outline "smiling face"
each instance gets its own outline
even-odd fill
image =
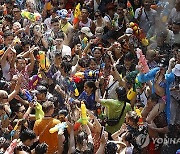
[[[8,47],[13,41],[14,37],[12,36],[6,36],[8,37],[4,39],[4,44]]]
[[[88,94],[92,93],[93,89],[94,88],[90,88],[85,82],[84,87],[84,91]]]
[[[25,59],[18,59],[16,64],[16,68],[21,71],[22,70],[24,70],[26,65],[26,63]]]
[[[93,60],[91,60],[89,65],[89,69],[92,70],[96,70],[97,68],[97,63]]]
[[[82,9],[81,13],[82,17],[83,20],[87,19],[89,14],[87,9]]]
[[[152,0],[144,0],[144,7],[146,10],[150,10],[151,4],[152,4]]]
[[[41,27],[38,25],[34,26],[34,27],[33,31],[35,35],[41,32]]]

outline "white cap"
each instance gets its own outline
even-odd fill
[[[176,64],[174,68],[173,67],[172,71],[175,75],[179,77],[180,75],[180,64]]]
[[[127,28],[125,32],[125,34],[129,36],[133,34],[133,29],[131,28]]]
[[[82,27],[81,30],[81,32],[85,34],[89,37],[92,37],[93,35],[89,27]]]

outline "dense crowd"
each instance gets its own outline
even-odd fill
[[[0,0],[0,154],[112,154],[180,154],[180,109],[180,0]]]

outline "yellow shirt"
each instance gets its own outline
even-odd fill
[[[65,25],[61,23],[60,24],[60,28],[63,32],[67,34],[69,28],[73,26],[71,25],[68,21]]]

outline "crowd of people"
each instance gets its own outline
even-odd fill
[[[105,154],[171,154],[180,153],[180,116],[180,71],[180,0],[0,0],[0,153],[11,154]]]

